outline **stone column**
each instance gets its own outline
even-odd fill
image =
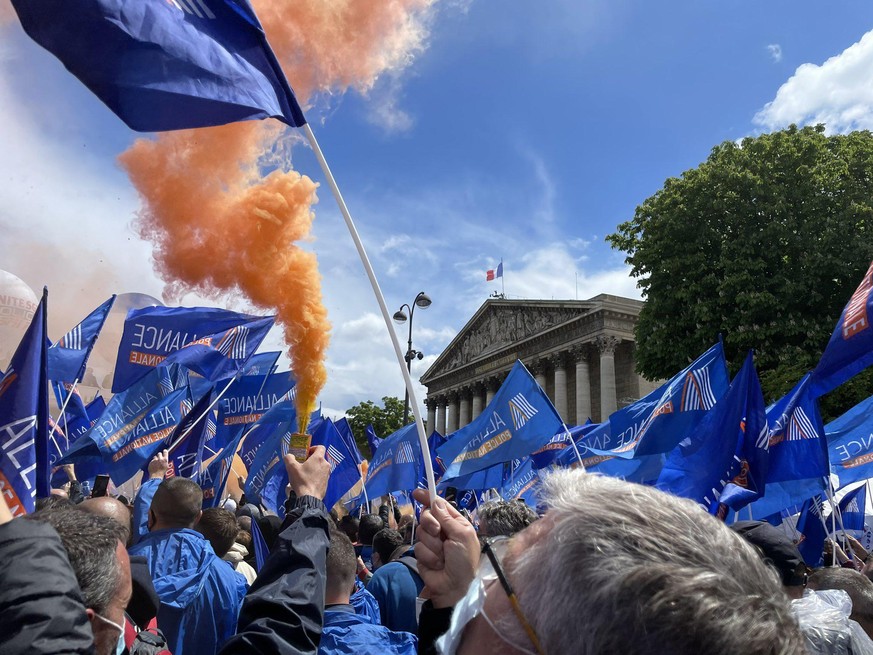
[[[566,368],[566,361],[563,352],[552,356],[551,360],[554,368],[554,404],[556,409],[564,422],[567,423],[568,419],[567,373]]]
[[[500,386],[500,382],[499,378],[495,377],[489,377],[486,381],[486,393],[485,406],[487,407],[492,401],[496,393]]]
[[[614,354],[620,340],[612,336],[598,336],[595,341],[600,353],[600,362],[601,422],[606,421],[617,408],[616,387]]]
[[[436,428],[436,412],[437,404],[435,398],[427,398],[425,401],[427,408],[427,415],[426,432],[429,436]]]
[[[590,417],[592,417],[590,375],[588,358],[590,348],[586,345],[581,345],[573,347],[572,354],[576,359],[576,424],[581,425]]]
[[[448,396],[446,427],[446,431],[443,436],[446,436],[456,431],[459,427],[458,422],[459,409],[457,392],[451,392]]]
[[[546,378],[546,364],[545,360],[539,359],[532,362],[529,369],[534,375],[536,382],[543,390],[545,392],[547,387]]]
[[[472,410],[471,421],[476,419],[482,412],[484,407],[483,402],[484,391],[484,386],[482,382],[475,382],[472,388]]]
[[[467,425],[470,421],[470,397],[469,388],[466,387],[460,390],[460,402],[458,424],[459,429]]]
[[[446,436],[446,419],[447,399],[443,396],[437,397],[437,415],[436,428],[439,433]]]

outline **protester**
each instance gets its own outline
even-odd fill
[[[242,600],[246,592],[246,580],[217,556],[208,541],[194,528],[201,517],[202,491],[196,483],[186,478],[172,477],[162,481],[156,488],[147,513],[149,533],[130,549],[131,555],[145,555],[161,603],[157,622],[167,637],[171,652],[175,655],[208,655],[216,652],[222,643],[234,633]],[[166,465],[166,456],[162,452],[149,466],[150,472]],[[140,505],[142,500],[139,494],[135,504]]]
[[[774,568],[782,581],[783,588],[788,597],[793,599],[802,598],[810,570],[805,563],[799,549],[785,533],[763,521],[737,521],[729,527],[755,547],[766,564]]]
[[[28,519],[44,522],[53,527],[59,536],[79,586],[93,634],[95,655],[108,655],[124,649],[126,624],[125,611],[132,592],[129,559],[122,540],[126,535],[120,526],[111,519],[70,508],[47,509],[31,515]],[[63,648],[57,652],[68,652]]]
[[[246,560],[249,554],[249,549],[252,543],[251,534],[239,528],[235,540],[228,551],[222,558],[231,564],[236,572],[242,575],[250,586],[257,576],[257,572]]]
[[[479,528],[478,533],[480,538],[503,536],[512,536],[526,528],[538,519],[537,514],[523,502],[498,500],[500,501],[492,501],[482,504],[478,511]]]
[[[745,541],[692,502],[645,487],[572,469],[544,475],[540,500],[549,508],[545,516],[514,537],[490,542],[482,555],[474,528],[439,497],[431,509],[426,490],[414,491],[416,499],[427,507],[421,515],[416,552],[420,572],[431,598],[424,604],[419,630],[420,652],[434,652],[434,640],[442,631],[441,652],[482,655],[507,652],[507,645],[521,652],[597,654],[612,653],[695,655],[702,653],[790,654],[803,653],[803,640],[777,578]],[[506,585],[496,579],[496,569],[504,572]],[[519,605],[510,604],[510,588]]]
[[[375,534],[387,527],[382,518],[378,515],[366,514],[360,518],[358,533],[358,544],[356,548],[356,553],[363,561],[364,566],[370,571],[373,569],[372,558],[372,545]]]
[[[416,599],[425,585],[417,571],[417,564],[412,547],[406,542],[397,530],[385,529],[375,535],[373,542],[373,562],[375,570],[371,579],[367,584],[367,589],[377,600],[380,610],[381,624],[393,631],[401,631],[417,634],[418,630],[416,611]]]
[[[235,516],[231,511],[221,508],[208,508],[202,511],[201,516],[194,529],[205,537],[209,542],[216,556],[222,559],[233,545],[239,531],[237,520]]]
[[[814,590],[828,590],[839,589],[844,591],[850,596],[852,607],[850,618],[858,623],[868,636],[873,637],[873,583],[866,576],[859,572],[843,568],[826,567],[816,571],[810,576],[808,586]]]
[[[353,544],[357,542],[358,536],[358,532],[360,523],[359,519],[350,514],[348,514],[340,518],[339,524],[339,528],[350,540]]]
[[[355,613],[349,598],[355,580],[356,558],[353,546],[347,536],[335,529],[331,534],[326,564],[325,609],[322,634],[318,651],[319,655],[408,655],[416,652],[416,637],[406,632],[396,632],[386,627],[374,624]]]

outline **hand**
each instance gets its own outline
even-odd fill
[[[866,562],[869,556],[868,552],[855,537],[847,534],[847,539],[850,546],[853,552],[862,562]]]
[[[477,535],[472,525],[442,498],[437,498],[431,508],[427,490],[417,488],[412,495],[427,508],[422,510],[419,527],[417,531],[418,541],[414,547],[420,576],[428,589],[434,608],[452,607],[464,596],[478,569],[481,551]]]
[[[66,464],[61,467],[66,474],[70,481],[76,481],[77,479],[75,475],[75,469],[74,464],[70,463],[71,464]]]
[[[366,566],[361,556],[357,556],[357,568],[356,570],[357,574],[360,574],[366,570]]]
[[[242,491],[245,487],[245,479],[241,476],[238,475],[237,478],[238,486]]]
[[[321,446],[310,447],[307,459],[302,463],[298,462],[293,454],[284,455],[284,462],[288,475],[291,488],[298,497],[309,495],[323,500],[325,495],[331,471],[329,462],[325,459],[325,448]]]
[[[164,450],[157,453],[148,465],[148,471],[150,479],[163,479],[166,475],[169,466],[168,455],[168,450]]]

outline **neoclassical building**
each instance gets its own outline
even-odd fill
[[[437,430],[447,435],[465,425],[481,414],[518,358],[524,363],[547,393],[567,425],[583,424],[589,416],[597,423],[616,410],[644,396],[658,386],[640,377],[634,370],[634,327],[643,303],[637,300],[603,294],[588,300],[522,300],[488,299],[420,379],[427,388],[428,431]]]

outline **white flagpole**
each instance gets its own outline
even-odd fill
[[[68,442],[68,438],[66,435],[67,424],[65,414],[65,409],[74,393],[79,380],[77,378],[68,392],[63,404],[62,405],[57,419],[52,426],[52,433],[62,434],[57,431],[57,426],[60,421],[63,420],[64,426],[64,434],[62,435]]]
[[[426,479],[431,503],[436,500],[436,488],[427,437],[410,375],[407,370],[404,354],[392,325],[387,306],[376,277],[349,211],[312,130],[308,123],[304,123],[301,128],[306,136],[320,165],[347,226],[373,290],[394,348],[395,353],[409,396],[410,404],[416,424],[422,454],[424,459]]]
[[[570,440],[571,445],[574,451],[580,466],[584,472],[585,467],[579,451],[574,439],[573,439],[572,435],[565,424],[562,423],[565,431]]]
[[[169,453],[172,453],[185,438],[202,419],[208,414],[230,387],[238,378],[234,376],[200,416],[192,423],[188,427],[177,440],[177,441],[168,448]]]

